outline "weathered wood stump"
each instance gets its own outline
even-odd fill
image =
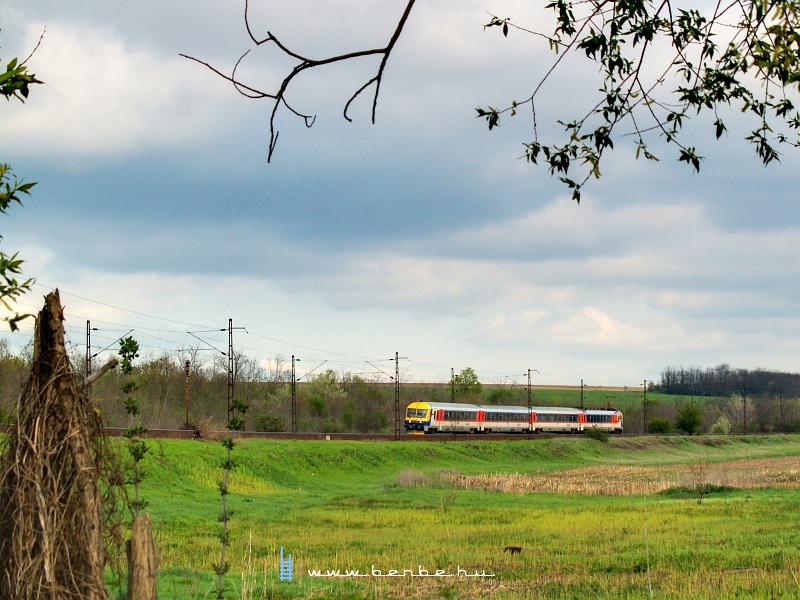
[[[36,321],[32,371],[19,403],[16,423],[4,444],[0,466],[0,599],[103,600],[107,597],[103,572],[106,563],[102,501],[99,485],[98,444],[102,424],[70,365],[64,343],[63,317],[58,290],[45,297],[45,304]]]
[[[155,600],[157,596],[157,561],[155,545],[152,530],[151,520],[148,513],[144,512],[135,518],[133,524],[131,538],[127,543],[126,549],[128,564],[128,600]]]

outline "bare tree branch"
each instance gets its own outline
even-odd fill
[[[85,389],[96,381],[109,371],[117,366],[119,362],[118,357],[112,357],[103,365],[98,369],[89,375],[81,384],[81,388]]]
[[[385,47],[344,53],[319,59],[309,58],[283,44],[271,31],[267,31],[266,38],[257,38],[251,26],[249,14],[249,0],[245,0],[244,21],[248,36],[256,47],[271,43],[286,56],[297,62],[284,78],[276,91],[266,91],[244,83],[238,79],[236,73],[239,66],[250,50],[246,51],[238,60],[229,76],[207,62],[192,56],[179,54],[183,57],[203,65],[222,78],[232,83],[238,92],[248,98],[255,99],[271,99],[273,103],[269,121],[270,137],[267,161],[271,160],[280,133],[275,126],[276,117],[281,106],[302,119],[307,127],[311,127],[315,121],[315,116],[305,114],[295,109],[286,99],[286,94],[292,81],[303,72],[314,68],[365,57],[380,56],[381,58],[376,74],[354,92],[344,106],[343,115],[348,122],[352,121],[348,113],[351,103],[371,86],[375,86],[372,105],[371,118],[374,124],[376,117],[377,105],[382,78],[390,56],[407,22],[416,0],[407,0],[406,6],[389,41]]]

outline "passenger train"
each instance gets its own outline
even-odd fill
[[[405,428],[407,432],[435,433],[439,432],[458,433],[580,433],[590,428],[600,428],[612,433],[623,433],[623,415],[620,411],[612,409],[591,409],[547,407],[501,406],[449,403],[413,402],[406,407]]]

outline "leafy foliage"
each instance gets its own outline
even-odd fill
[[[286,431],[285,419],[279,416],[268,414],[262,414],[255,418],[254,423],[254,430],[262,432],[281,432]]]
[[[139,346],[137,341],[133,338],[129,336],[119,340],[120,346],[118,353],[120,357],[120,370],[125,375],[130,375],[133,370],[133,363],[134,359],[139,357]],[[123,390],[126,394],[136,388],[131,388],[130,385],[136,386],[135,382],[125,382]]]
[[[703,423],[703,417],[701,409],[694,401],[683,404],[677,411],[676,416],[675,427],[680,431],[686,434],[691,435],[699,433]]]
[[[507,388],[495,388],[490,391],[486,400],[486,404],[497,405],[504,405],[515,404],[515,396],[512,390]]]
[[[17,253],[10,255],[0,252],[0,304],[7,310],[12,310],[11,302],[29,290],[34,283],[34,279],[17,280],[22,273],[22,262]],[[8,63],[4,72],[0,72],[0,94],[8,100],[15,98],[23,102],[29,95],[30,85],[41,83],[33,74],[29,73],[24,62],[20,63],[15,57]],[[19,180],[11,174],[12,169],[8,164],[0,163],[0,213],[6,213],[11,204],[15,202],[21,205],[21,195],[28,195],[35,182],[26,182]],[[32,315],[15,313],[5,319],[13,332],[18,328],[18,322]]]
[[[585,433],[588,438],[598,441],[602,443],[607,443],[609,439],[609,435],[608,431],[599,427],[588,427],[585,429]]]
[[[139,419],[140,413],[138,400],[133,394],[141,385],[140,381],[133,377],[133,362],[139,355],[139,344],[133,337],[127,336],[119,340],[120,347],[118,353],[120,360],[120,371],[126,378],[120,385],[120,390],[126,395],[124,403],[125,409],[129,417],[129,425],[125,429],[123,434],[127,441],[128,452],[133,462],[133,473],[131,479],[134,489],[134,498],[131,502],[131,509],[134,515],[138,517],[140,512],[146,505],[140,494],[140,485],[142,478],[140,463],[148,452],[149,448],[141,437],[145,435],[147,430]]]
[[[724,415],[720,415],[716,422],[710,427],[708,433],[718,435],[725,435],[730,433],[731,429],[731,423],[729,419]]]
[[[7,64],[5,72],[0,73],[0,94],[6,97],[6,99],[16,98],[23,102],[28,98],[30,85],[41,83],[33,74],[29,73],[25,64],[18,62],[18,59],[14,58]]]
[[[11,302],[29,290],[35,281],[31,278],[21,280],[17,278],[22,274],[22,262],[17,253],[10,255],[0,252],[0,301],[5,309],[12,310]],[[12,203],[22,204],[21,195],[30,195],[30,191],[36,182],[25,182],[12,175],[12,169],[8,164],[0,163],[0,213],[5,214]],[[6,319],[12,331],[16,330],[18,322],[30,316],[29,314],[14,314]]]
[[[660,417],[655,417],[650,419],[648,423],[647,432],[651,434],[666,434],[671,433],[672,429],[672,424],[668,419]]]
[[[221,500],[221,510],[219,519],[222,524],[222,530],[220,534],[220,558],[214,569],[217,579],[217,599],[222,600],[225,596],[224,574],[229,570],[229,564],[226,560],[226,554],[230,541],[230,535],[228,524],[234,512],[228,504],[227,499],[229,492],[230,475],[234,465],[232,457],[232,452],[235,445],[234,438],[234,432],[243,431],[245,427],[245,416],[249,408],[248,404],[238,397],[231,395],[235,378],[235,355],[228,355],[232,359],[229,363],[228,378],[228,420],[227,425],[228,435],[222,440],[222,444],[226,451],[222,479],[218,484]]]
[[[452,395],[456,397],[466,397],[480,395],[482,391],[482,386],[475,371],[470,366],[461,370],[459,374],[453,376],[450,383],[451,391]]]
[[[686,9],[669,0],[657,3],[646,0],[603,0],[577,4],[567,0],[554,0],[546,6],[556,15],[553,34],[529,31],[493,15],[486,27],[500,27],[507,38],[510,28],[544,37],[558,58],[528,98],[501,110],[478,108],[478,116],[486,118],[490,130],[499,125],[501,114],[515,115],[519,106],[529,104],[533,115],[534,140],[524,144],[526,160],[537,165],[541,160],[551,172],[570,188],[573,199],[579,202],[584,184],[591,178],[599,178],[603,154],[614,147],[614,140],[627,137],[636,143],[636,157],[658,160],[648,147],[654,134],[678,148],[678,159],[698,172],[703,158],[694,147],[681,143],[682,130],[692,117],[708,110],[714,117],[714,134],[718,139],[728,130],[721,114],[730,107],[737,107],[755,121],[747,140],[753,144],[757,155],[765,165],[779,159],[777,144],[799,145],[800,114],[786,94],[789,87],[800,83],[800,4],[794,1],[731,1],[712,4],[708,13],[693,7]],[[566,135],[565,143],[543,143],[538,137],[535,101],[546,81],[568,53],[578,54],[599,66],[597,101],[582,117],[560,122]],[[578,176],[572,175],[576,164],[583,170]],[[664,44],[668,42],[670,53],[664,55]],[[662,94],[666,85],[673,88]]]

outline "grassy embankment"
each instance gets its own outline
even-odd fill
[[[231,598],[473,597],[486,594],[499,598],[649,598],[701,598],[800,597],[800,489],[800,437],[784,437],[615,439],[606,444],[587,439],[545,439],[505,442],[316,442],[245,440],[233,450],[237,461],[228,502],[234,508],[228,584]],[[160,558],[160,598],[213,598],[214,578],[211,569],[219,554],[219,480],[224,451],[217,442],[153,441],[142,488],[154,521]],[[373,566],[385,575],[390,569],[485,573],[496,577],[310,577],[307,570],[356,569],[369,574]],[[278,555],[281,544],[295,557],[294,582],[278,582]],[[699,503],[693,490],[698,483],[719,485]],[[515,557],[502,551],[506,545],[523,547]]]

